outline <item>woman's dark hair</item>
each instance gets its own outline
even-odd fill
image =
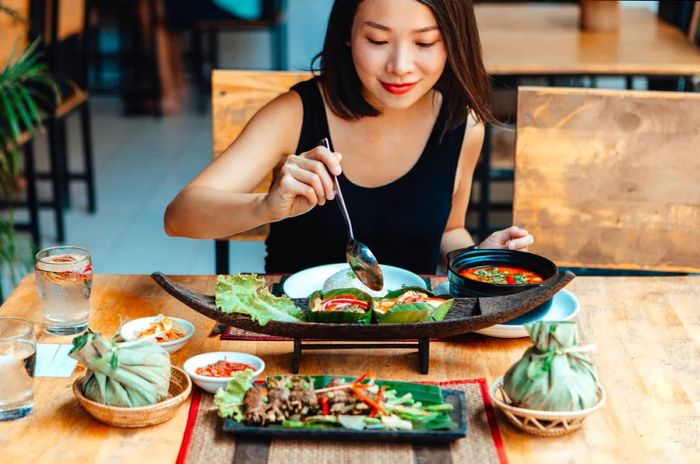
[[[497,123],[489,107],[491,92],[490,79],[483,66],[481,48],[472,0],[416,0],[432,10],[442,34],[447,54],[447,62],[444,70],[436,85],[443,97],[443,107],[446,117],[444,131],[454,128],[466,120],[468,111],[473,111],[480,122]],[[364,0],[336,0],[331,11],[322,51],[314,59],[312,64],[319,60],[321,65],[317,68],[327,102],[334,113],[345,119],[355,119],[365,116],[375,116],[380,113],[363,96],[362,85],[354,66],[350,48],[347,44],[350,39],[352,25],[358,6]]]

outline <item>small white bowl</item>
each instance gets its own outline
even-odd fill
[[[185,336],[179,339],[160,343],[156,343],[170,353],[174,353],[182,348],[194,334],[195,328],[193,324],[186,320],[179,318],[167,316],[181,327],[185,332]],[[157,316],[152,317],[145,317],[133,320],[126,323],[120,328],[120,337],[126,341],[137,340],[137,334],[149,327],[151,323],[155,320]]]
[[[223,360],[248,364],[254,368],[253,379],[257,378],[265,370],[265,364],[263,360],[253,355],[237,352],[211,352],[194,356],[185,361],[183,368],[187,374],[191,377],[195,384],[204,390],[210,393],[216,393],[220,387],[224,387],[233,377],[213,377],[203,376],[195,373],[195,369]]]

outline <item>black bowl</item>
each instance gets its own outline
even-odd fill
[[[557,279],[559,274],[558,267],[551,261],[541,256],[532,253],[499,249],[484,249],[466,248],[452,251],[448,255],[448,269],[449,293],[456,297],[488,297],[509,295],[521,292]],[[458,271],[466,269],[489,265],[496,265],[518,267],[538,273],[543,279],[543,284],[518,284],[512,285],[492,284],[478,281],[461,276]],[[551,307],[552,301],[551,299],[532,310],[545,311]]]

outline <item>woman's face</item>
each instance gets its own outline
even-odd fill
[[[353,22],[350,43],[354,65],[370,102],[379,109],[402,109],[410,107],[431,90],[441,76],[446,63],[447,54],[437,22],[431,10],[426,6],[415,0],[365,0],[360,3]]]

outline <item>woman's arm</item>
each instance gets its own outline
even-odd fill
[[[484,128],[483,124],[475,121],[470,114],[467,125],[458,163],[452,200],[452,205],[445,230],[441,242],[441,268],[445,269],[447,261],[446,254],[456,249],[467,247],[475,243],[465,227],[465,219],[471,191],[473,175],[479,156],[484,137]]]
[[[301,100],[296,92],[288,92],[269,103],[254,116],[234,142],[225,151],[178,194],[168,207],[165,214],[165,231],[170,235],[198,238],[225,238],[261,225],[304,213],[333,197],[333,184],[329,172],[340,175],[340,154],[331,152],[324,148],[315,148],[299,155],[294,155],[303,118],[303,108]],[[275,175],[269,192],[264,194],[252,193],[257,185],[273,170]]]
[[[446,228],[441,239],[441,269],[446,267],[448,253],[456,249],[463,248],[473,245],[474,241],[465,227],[465,219],[472,186],[473,176],[483,143],[485,130],[483,124],[474,120],[470,115],[467,121],[467,126],[458,164],[453,195],[452,206]],[[513,226],[506,229],[494,232],[477,246],[481,248],[508,249],[526,251],[528,246],[534,243],[534,239],[526,230]]]
[[[298,155],[294,154],[302,124],[303,108],[300,97],[294,92],[288,92],[269,103],[257,113],[230,147],[183,189],[167,208],[165,216],[165,226],[167,234],[197,238],[225,238],[261,225],[306,213],[317,205],[322,205],[334,196],[332,174],[337,176],[342,172],[339,153],[333,153],[325,147],[317,147]],[[273,181],[268,193],[262,194],[251,193],[270,171],[274,171]]]
[[[303,117],[303,109],[300,97],[294,92],[288,92],[273,100],[256,113],[233,143],[218,157],[198,174],[172,201],[166,209],[164,221],[167,235],[195,238],[224,238],[256,227],[272,220],[264,202],[265,194],[251,193],[267,174],[283,161],[285,155],[294,152]]]

